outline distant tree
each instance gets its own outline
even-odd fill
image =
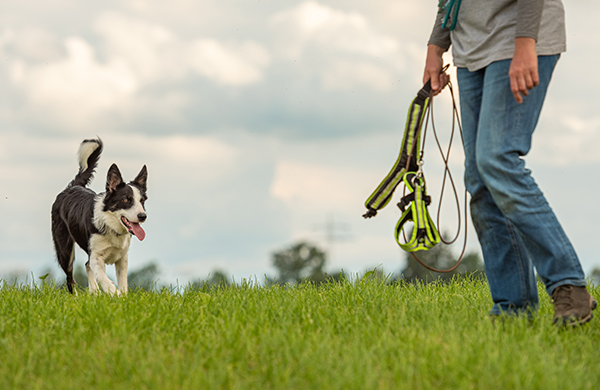
[[[211,272],[210,276],[207,281],[208,285],[211,286],[229,286],[230,282],[229,278],[225,272],[221,270],[216,270],[212,272]]]
[[[591,276],[595,284],[600,284],[600,268],[596,267],[592,270],[590,277]]]
[[[213,288],[220,287],[226,287],[231,285],[230,279],[224,271],[220,270],[213,270],[207,279],[199,279],[195,281],[190,284],[189,288],[196,291],[207,291]]]
[[[314,245],[305,241],[301,241],[285,249],[272,253],[272,260],[273,264],[277,269],[279,273],[277,281],[281,283],[298,283],[305,279],[309,279],[317,282],[321,282],[325,280],[326,276],[323,270],[326,260],[326,253]]]
[[[324,282],[339,282],[343,280],[347,279],[347,275],[342,271],[336,271],[338,272],[329,273],[325,273],[324,276]]]
[[[154,288],[159,276],[159,270],[158,265],[154,262],[152,262],[135,271],[129,272],[128,277],[128,288],[131,290],[142,289],[147,291],[151,291]]]
[[[87,273],[84,266],[82,262],[79,262],[74,264],[73,276],[76,282],[76,287],[82,288],[84,289],[88,287],[88,278]],[[59,275],[55,280],[57,288],[62,289],[67,289],[66,281],[64,272],[60,268]],[[53,279],[54,274],[50,268],[46,268],[41,274],[49,276],[45,279],[45,283],[49,283],[51,279]]]
[[[449,273],[440,273],[434,272],[424,267],[415,259],[411,253],[406,253],[405,257],[406,261],[406,265],[401,271],[401,278],[408,281],[413,282],[419,281],[427,283],[440,279],[443,280],[451,279],[454,275],[470,275],[480,278],[484,278],[484,266],[480,256],[476,253],[466,253],[457,269]],[[415,256],[424,263],[429,266],[442,270],[450,268],[457,262],[458,256],[453,253],[448,245],[440,244],[428,251],[421,251],[415,252]]]
[[[88,288],[88,277],[84,267],[81,263],[78,263],[74,268],[74,278],[77,284],[84,288]]]
[[[27,282],[28,276],[28,272],[21,270],[16,269],[12,270],[6,275],[0,278],[3,282],[4,286],[11,287],[16,287],[21,285]]]

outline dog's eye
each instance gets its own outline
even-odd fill
[[[126,198],[123,200],[126,204],[127,203],[131,202],[131,198]]]

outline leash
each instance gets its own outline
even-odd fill
[[[454,30],[455,28],[461,3],[462,0],[440,0],[438,4],[438,13],[446,12],[442,22],[442,29]],[[448,22],[451,22],[451,24],[448,28]]]
[[[463,247],[459,258],[453,266],[447,269],[437,269],[422,262],[413,252],[431,249],[440,242],[448,245],[454,243],[460,235],[462,224],[460,203],[456,186],[449,167],[449,158],[456,127],[458,126],[462,142],[462,130],[452,84],[448,82],[448,87],[451,94],[453,107],[451,135],[446,153],[442,147],[437,132],[433,116],[433,94],[429,80],[418,93],[410,106],[399,155],[391,170],[365,203],[367,211],[362,217],[371,218],[389,203],[397,186],[402,182],[404,186],[404,193],[398,205],[402,213],[395,229],[395,238],[400,247],[411,254],[422,266],[434,272],[445,273],[454,271],[460,264],[466,251],[467,235],[467,193],[465,189],[464,204],[465,229]],[[423,173],[425,140],[429,121],[444,165],[444,170],[437,213],[437,224],[434,224],[427,208],[431,203],[431,197],[427,194],[426,181]],[[440,234],[436,226],[440,226],[440,217],[445,187],[448,181],[451,185],[455,199],[458,219],[456,236],[446,241]],[[407,238],[405,226],[409,222],[413,222],[411,236]],[[443,73],[450,65],[446,65],[442,70]],[[404,242],[399,239],[402,234]]]

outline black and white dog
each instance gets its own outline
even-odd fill
[[[89,256],[86,267],[90,292],[97,291],[99,284],[105,292],[118,295],[127,292],[128,249],[130,245],[131,235],[135,235],[141,242],[145,237],[145,233],[140,224],[147,219],[144,204],[147,198],[147,169],[145,164],[134,180],[128,184],[124,182],[118,168],[114,163],[108,170],[106,186],[106,192],[98,194],[86,187],[91,181],[103,148],[102,140],[98,139],[82,141],[79,150],[79,172],[63,191],[58,195],[52,207],[52,234],[58,262],[66,274],[68,290],[73,294],[75,283],[73,276],[74,246],[76,242]],[[106,264],[115,264],[118,289],[107,276],[105,270]]]

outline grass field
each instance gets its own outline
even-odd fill
[[[566,331],[552,327],[552,306],[543,292],[540,312],[530,320],[526,318],[508,318],[493,325],[487,315],[491,300],[485,282],[460,279],[449,284],[411,285],[388,285],[376,279],[363,279],[319,286],[266,287],[244,282],[233,287],[211,289],[208,293],[189,291],[135,292],[120,298],[82,293],[75,297],[51,287],[5,287],[0,289],[0,389],[376,389],[600,389],[600,318],[584,326]],[[598,298],[600,289],[594,287],[591,292]]]

